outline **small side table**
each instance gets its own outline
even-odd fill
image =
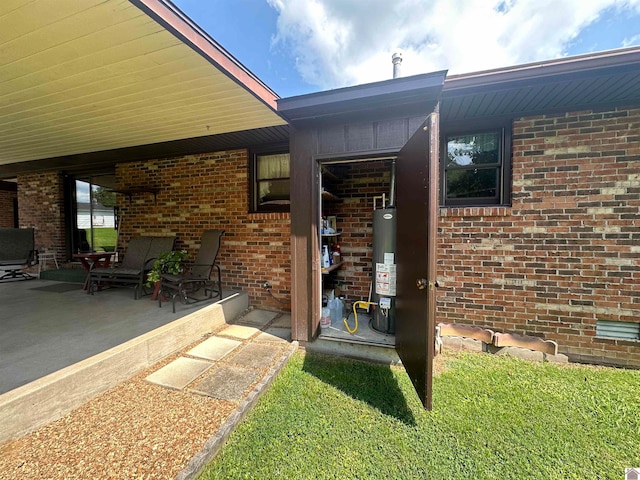
[[[38,254],[38,278],[40,278],[41,271],[46,264],[47,260],[53,260],[57,270],[59,267],[55,252],[49,250],[45,248],[40,252]]]
[[[87,272],[87,276],[83,287],[84,291],[88,289],[91,269],[95,266],[97,268],[105,268],[109,267],[111,259],[115,252],[91,252],[87,253],[83,253],[73,254],[73,258],[80,260],[84,268]]]

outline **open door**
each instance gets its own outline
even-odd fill
[[[436,243],[439,181],[438,172],[439,143],[438,136],[438,106],[401,150],[396,161],[397,197],[396,206],[397,228],[397,247],[396,254],[397,276],[396,319],[396,350],[425,408],[430,411],[432,407],[432,373],[435,350],[436,262]]]

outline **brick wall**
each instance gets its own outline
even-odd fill
[[[608,111],[587,111],[516,119],[513,125],[513,184],[512,207],[441,209],[439,221],[439,278],[445,283],[438,296],[438,321],[455,322],[486,326],[499,331],[508,331],[538,336],[557,341],[562,352],[587,359],[593,357],[619,364],[640,365],[640,342],[595,338],[596,320],[640,321],[640,109],[620,109]]]
[[[178,248],[189,250],[192,259],[199,246],[199,238],[203,231],[213,228],[225,229],[218,258],[222,271],[223,288],[240,289],[249,293],[251,306],[283,310],[290,310],[290,213],[276,213],[254,214],[248,213],[249,199],[248,192],[249,180],[247,150],[236,150],[149,161],[119,164],[116,171],[118,189],[146,186],[158,187],[157,199],[150,193],[132,194],[131,201],[123,195],[118,195],[118,204],[123,215],[119,245],[122,249],[133,235],[176,234]],[[261,287],[265,281],[270,281],[274,295],[285,303],[277,302]]]
[[[4,190],[0,189],[0,228],[14,228],[14,201],[17,197],[17,192],[15,191]]]
[[[29,227],[35,228],[35,244],[36,248],[46,247],[54,251],[59,259],[63,259],[65,255],[65,240],[64,219],[63,176],[58,172],[26,174],[18,176],[18,204],[19,226],[24,228]]]

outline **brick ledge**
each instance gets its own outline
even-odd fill
[[[506,207],[502,206],[500,207],[441,207],[439,211],[439,216],[442,217],[504,217],[509,215],[512,207]]]

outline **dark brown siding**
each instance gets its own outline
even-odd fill
[[[293,338],[302,341],[309,341],[316,335],[320,321],[321,283],[319,267],[318,223],[319,217],[319,160],[335,159],[368,158],[395,153],[405,144],[409,137],[423,122],[425,117],[398,118],[341,125],[308,125],[291,129],[290,136],[293,187],[292,192],[291,226],[292,236],[292,298]],[[355,290],[353,297],[364,298],[360,294],[369,287],[362,287],[370,278],[369,266],[363,266],[359,261],[357,266],[350,265],[364,272],[353,285]],[[363,244],[368,242],[363,236]]]

